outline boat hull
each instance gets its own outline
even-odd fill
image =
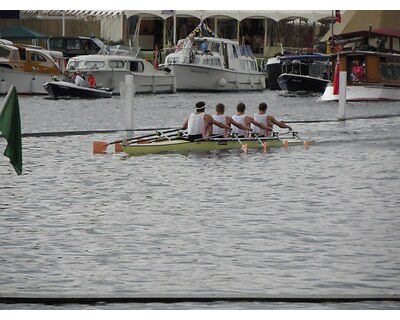
[[[385,86],[377,84],[364,84],[362,85],[353,85],[347,86],[346,91],[346,101],[400,101],[400,86]],[[323,94],[319,99],[321,101],[335,101],[339,100],[339,95],[333,95],[333,84],[329,83],[326,88]]]
[[[222,138],[220,139],[214,139],[191,142],[183,139],[169,140],[164,140],[151,143],[142,143],[122,144],[123,151],[129,155],[135,156],[139,155],[163,153],[195,152],[203,152],[217,150],[242,149],[242,145],[239,141],[227,138]],[[240,139],[240,141],[250,149],[257,149],[264,148],[264,141],[266,144],[267,148],[272,147],[285,147],[285,140],[277,138],[267,138],[261,139],[261,137],[259,142],[257,139]],[[304,142],[297,138],[288,138],[287,140],[289,146],[296,145],[300,145]]]
[[[329,80],[308,76],[292,74],[284,73],[278,77],[278,82],[281,89],[285,91],[292,92],[300,91],[313,92],[318,92],[323,93],[326,87],[329,82]]]
[[[114,71],[90,70],[96,79],[97,83],[102,85],[104,87],[112,89],[112,93],[116,95],[121,93],[121,88],[125,83],[125,75],[134,75],[135,91],[137,93],[171,93],[175,92],[175,80],[173,76],[169,74],[152,75],[140,74],[134,74],[130,72],[126,71]]]
[[[245,73],[232,70],[228,70],[221,68],[215,68],[191,64],[177,63],[168,66],[171,70],[172,74],[176,76],[176,89],[179,91],[215,91],[219,92],[234,91],[261,91],[265,89],[265,75],[261,73]]]
[[[111,92],[100,89],[94,89],[85,87],[81,87],[74,84],[62,81],[50,81],[46,83],[45,82],[44,87],[46,91],[51,97],[55,99],[64,98],[111,98],[112,94]]]
[[[275,57],[273,57],[268,59],[266,67],[267,72],[268,84],[268,88],[271,90],[278,90],[281,88],[280,87],[277,80],[280,75],[281,75],[282,71],[282,66],[279,58]]]
[[[43,95],[47,94],[47,93],[43,86],[46,82],[50,81],[55,76],[51,74],[39,74],[31,72],[23,72],[5,68],[0,67],[0,94],[6,94],[11,86],[14,85],[18,93],[19,94],[23,94],[30,95],[34,94]]]

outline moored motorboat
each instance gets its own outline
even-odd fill
[[[271,90],[278,90],[281,88],[280,87],[277,81],[278,77],[282,74],[280,57],[278,54],[277,56],[271,57],[267,60],[266,66],[267,80],[268,85],[266,86]]]
[[[272,137],[246,138],[236,139],[238,138],[211,138],[207,140],[200,140],[192,142],[183,138],[169,139],[162,138],[159,140],[154,140],[150,142],[145,142],[135,141],[134,143],[126,142],[121,144],[123,152],[133,156],[158,153],[169,153],[192,152],[203,152],[215,150],[231,150],[244,148],[253,149],[258,149],[274,147],[286,147],[290,146],[301,145],[304,143],[297,135],[294,131],[291,136],[287,139],[276,136]]]
[[[44,84],[44,88],[51,98],[55,99],[64,98],[111,98],[112,92],[103,88],[92,88],[75,85],[76,84],[68,82],[62,81],[52,80]]]
[[[0,94],[6,94],[13,84],[16,88],[18,94],[46,94],[43,84],[51,79],[55,76],[61,75],[61,69],[63,65],[63,56],[62,52],[52,51],[47,50],[41,47],[23,44],[15,44],[9,40],[0,39]]]
[[[67,68],[76,71],[81,71],[84,75],[89,71],[95,76],[97,83],[112,90],[113,94],[121,94],[120,89],[124,83],[126,75],[134,75],[135,93],[176,93],[175,77],[166,71],[155,69],[153,65],[144,59],[137,57],[138,51],[130,51],[130,49],[121,49],[119,48],[112,51],[111,54],[103,55],[99,54],[93,55],[84,55],[71,58],[68,63]]]
[[[282,73],[277,80],[281,90],[288,92],[324,92],[325,89],[331,77],[331,65],[330,61],[331,57],[329,55],[321,54],[309,54],[305,55],[284,56],[280,58],[282,63]]]
[[[337,37],[336,42],[337,46],[344,44],[340,49],[337,55],[333,55],[333,65],[336,65],[335,72],[334,81],[328,84],[323,94],[318,100],[325,101],[339,100],[339,72],[343,71],[347,72],[346,94],[346,101],[366,101],[377,100],[388,101],[400,101],[400,32],[396,30],[382,29],[371,29],[357,32],[342,34]]]
[[[257,61],[252,52],[249,46],[241,46],[237,41],[221,38],[217,38],[213,32],[202,22],[186,39],[180,40],[176,51],[166,56],[165,63],[161,66],[166,70],[170,70],[172,74],[176,76],[176,86],[178,91],[252,91],[265,89],[265,74],[259,71]],[[203,38],[202,34],[208,34],[209,36]]]

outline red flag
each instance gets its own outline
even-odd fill
[[[333,86],[333,95],[338,95],[339,93],[339,81],[340,71],[340,67],[339,56],[336,61],[335,71],[334,75]]]
[[[340,10],[335,10],[335,21],[339,23],[341,23],[341,14]]]

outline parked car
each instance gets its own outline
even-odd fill
[[[80,55],[96,54],[101,53],[105,50],[106,46],[102,41],[97,38],[93,37],[81,37],[83,36],[76,37],[58,36],[56,37],[50,37],[50,50],[54,50],[63,52],[64,57],[68,59],[75,56]]]

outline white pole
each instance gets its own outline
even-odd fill
[[[133,134],[134,128],[134,104],[135,88],[134,75],[126,75],[125,78],[125,129],[128,130],[132,131],[132,135]]]
[[[177,42],[176,41],[176,10],[173,10],[173,43],[176,47]]]
[[[339,112],[339,120],[346,120],[346,101],[347,81],[347,72],[345,71],[340,71],[339,80],[339,108],[338,106]]]
[[[65,13],[63,9],[62,14],[62,36],[65,36]]]

